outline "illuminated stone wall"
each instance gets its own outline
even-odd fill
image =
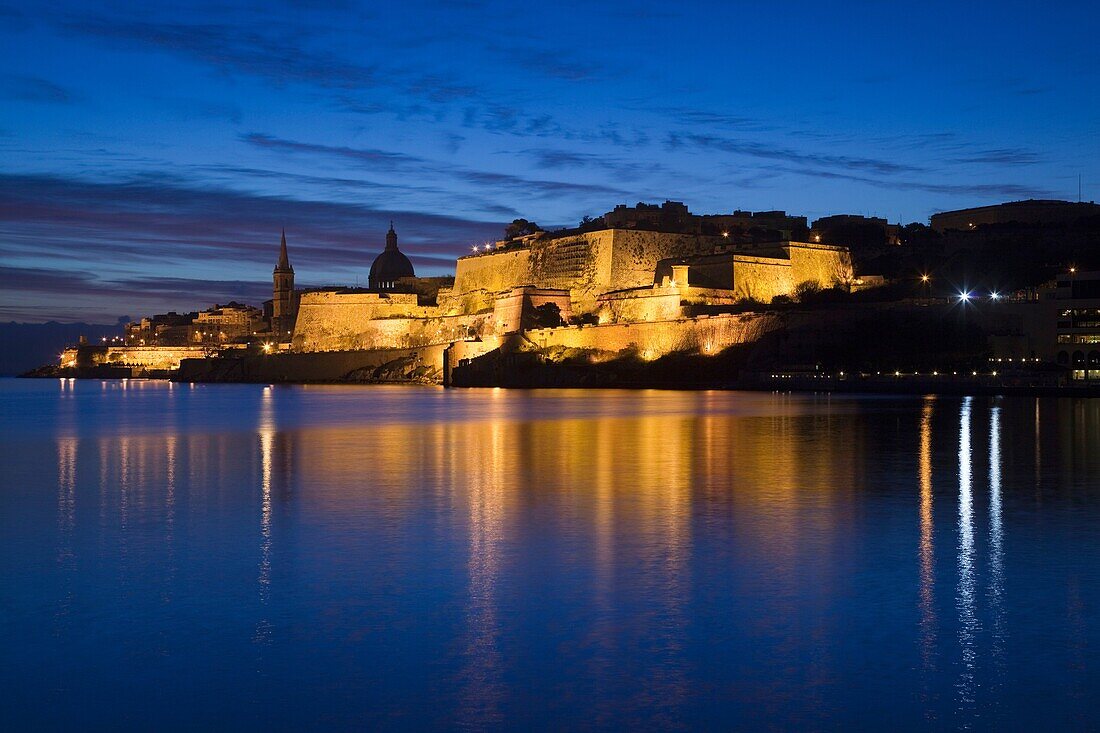
[[[70,347],[63,352],[60,359],[60,366],[66,367],[77,366],[84,367],[105,365],[112,366],[129,366],[135,368],[135,376],[140,376],[144,370],[174,370],[178,368],[181,360],[188,358],[203,358],[208,350],[200,346],[173,347],[163,346],[127,346],[89,345],[77,347]]]
[[[846,248],[806,243],[790,243],[789,254],[792,271],[791,276],[792,288],[806,282],[814,282],[824,289],[830,288],[836,285],[846,285],[852,282],[853,276],[852,263],[850,253]]]
[[[774,314],[731,314],[662,321],[575,326],[552,329],[538,329],[527,331],[525,336],[542,348],[558,347],[599,350],[614,352],[632,348],[638,349],[644,358],[655,358],[667,353],[685,351],[715,353],[731,345],[756,341],[766,333],[781,327],[782,319]]]
[[[501,334],[519,331],[523,323],[524,316],[533,314],[534,309],[547,304],[556,305],[563,321],[568,321],[571,316],[571,308],[569,292],[565,290],[526,287],[514,289],[509,293],[496,299],[494,304],[492,325],[496,333]]]
[[[418,306],[416,294],[322,291],[304,293],[301,299],[292,342],[293,351],[320,351],[341,349],[385,348],[411,345],[407,340],[402,343],[381,343],[377,341],[394,332],[393,322],[416,322],[437,316],[437,308]],[[430,327],[426,323],[413,330],[418,332],[413,338],[419,338],[419,332]]]
[[[708,254],[714,251],[715,247],[726,242],[722,237],[687,234],[675,234],[630,230],[614,230],[613,259],[605,290],[637,287],[653,284],[658,261],[668,258],[678,258]]]
[[[597,307],[596,298],[605,292],[652,285],[657,262],[662,259],[709,253],[723,241],[720,237],[627,230],[602,230],[560,237],[546,237],[534,240],[523,248],[464,257],[458,260],[455,283],[452,293],[440,304],[450,313],[474,312],[492,307],[494,295],[525,285],[570,291],[573,313],[593,313]]]
[[[784,259],[738,255],[733,258],[733,283],[735,296],[744,299],[753,299],[767,304],[778,295],[788,295],[794,290],[791,262]]]
[[[412,348],[426,345],[446,343],[472,335],[492,332],[492,314],[467,316],[400,317],[368,319],[352,318],[341,321],[319,319],[307,322],[304,328],[296,328],[292,345],[293,351],[300,352],[402,348]]]
[[[451,292],[440,297],[440,306],[447,314],[475,313],[493,308],[496,295],[521,286],[534,284],[530,266],[530,249],[522,248],[462,257],[457,260],[455,282]]]

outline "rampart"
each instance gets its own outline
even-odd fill
[[[543,288],[569,290],[574,314],[596,311],[598,296],[608,291],[652,285],[657,262],[662,259],[709,253],[724,240],[719,237],[632,230],[609,229],[561,236],[546,236],[517,247],[463,257],[458,260],[454,287],[445,307],[450,312],[473,312],[490,308],[496,295],[527,285]]]
[[[177,369],[183,359],[194,358],[202,358],[208,354],[208,349],[201,346],[172,347],[166,346],[118,346],[93,344],[67,348],[61,355],[60,366],[85,368],[100,366],[124,366],[132,368],[134,376],[140,376],[149,371],[168,371]]]
[[[715,353],[733,345],[756,341],[768,332],[782,327],[783,319],[778,314],[732,314],[639,323],[617,323],[528,330],[525,336],[541,348],[558,347],[618,352],[627,349],[637,349],[644,358],[656,358],[666,353],[691,351],[705,353]]]

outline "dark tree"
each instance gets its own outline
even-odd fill
[[[521,325],[524,329],[557,327],[563,325],[560,308],[555,303],[545,303],[524,313],[523,321]]]
[[[504,235],[506,240],[542,231],[544,230],[535,223],[519,217],[506,227]]]

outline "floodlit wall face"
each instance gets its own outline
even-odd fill
[[[574,314],[595,312],[597,296],[609,291],[652,285],[657,262],[662,259],[709,253],[721,240],[715,237],[630,230],[603,230],[555,238],[548,237],[531,243],[529,249],[505,251],[462,258],[458,262],[454,290],[443,306],[450,312],[473,312],[493,307],[492,295],[526,285],[542,288],[569,290]]]
[[[627,349],[636,349],[646,358],[654,358],[671,352],[694,351],[705,353],[716,353],[729,346],[756,341],[768,332],[782,326],[782,318],[771,314],[735,314],[689,319],[635,323],[624,323],[529,330],[525,336],[542,348],[563,347],[617,352]]]
[[[572,314],[568,291],[527,288],[521,288],[497,299],[494,305],[493,316],[493,326],[497,334],[511,333],[520,330],[524,315],[543,305],[552,303],[558,307],[562,321],[568,321]]]
[[[679,318],[682,314],[681,301],[681,291],[674,288],[652,288],[633,292],[623,297],[604,297],[599,300],[598,315],[601,323],[656,321],[665,321]]]
[[[110,346],[90,345],[65,349],[61,359],[61,366],[132,366],[140,370],[173,370],[178,368],[181,360],[188,358],[202,358],[206,353],[206,348],[200,347],[132,346]]]
[[[733,280],[735,296],[741,299],[753,299],[763,303],[768,303],[778,295],[788,295],[793,291],[792,269],[790,261],[773,258],[739,256],[734,258],[733,267]]]
[[[293,350],[310,352],[346,349],[403,348],[444,342],[463,337],[477,319],[466,317],[441,317],[437,308],[418,306],[414,294],[395,294],[318,292],[303,294],[292,343]]]
[[[789,250],[792,271],[791,276],[792,288],[806,282],[814,282],[824,289],[832,288],[836,285],[850,283],[853,277],[853,271],[850,253],[845,249],[792,243]]]
[[[626,230],[613,230],[614,238],[612,265],[606,290],[630,288],[653,284],[658,261],[668,258],[677,258],[711,253],[716,245],[722,243],[722,237]]]
[[[612,288],[611,267],[615,233],[612,229],[540,241],[532,249],[532,272],[534,282],[538,287],[569,290],[573,311],[590,312],[595,308],[595,297]]]
[[[516,287],[535,284],[531,269],[531,251],[527,249],[517,249],[460,258],[456,264],[455,282],[450,294],[440,298],[440,306],[451,313],[472,313],[492,308],[497,294],[511,290]]]

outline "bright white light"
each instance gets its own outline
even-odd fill
[[[959,294],[959,298],[960,302],[968,302],[972,297],[972,293],[963,291]]]
[[[997,292],[993,291],[990,296],[992,300],[996,300],[1000,299],[1001,295]]]

